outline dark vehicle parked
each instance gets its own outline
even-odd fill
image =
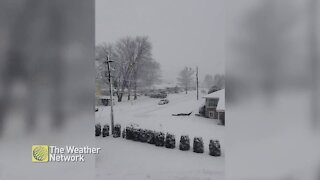
[[[166,98],[167,96],[168,95],[164,92],[160,92],[162,93],[155,93],[150,95],[151,98]]]

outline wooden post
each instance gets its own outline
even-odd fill
[[[107,62],[106,60],[108,71],[108,78],[109,82],[110,94],[110,101],[111,105],[110,103],[111,111],[110,115],[111,117],[111,132],[113,135],[114,131],[114,123],[113,108],[113,92],[112,81],[112,77],[110,71],[111,71],[110,64],[112,62],[114,62],[109,59],[109,55],[107,55]]]
[[[196,81],[197,95],[197,100],[199,100],[199,93],[198,80],[198,65],[196,68]]]

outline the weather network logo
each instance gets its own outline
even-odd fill
[[[32,162],[48,162],[49,156],[49,149],[48,145],[33,145],[32,148]]]
[[[33,145],[32,148],[32,162],[85,162],[85,158],[87,155],[94,154],[99,154],[101,148],[92,147],[86,146],[81,147],[71,146],[66,145],[68,146],[61,147],[53,145]]]

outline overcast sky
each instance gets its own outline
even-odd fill
[[[120,38],[127,36],[147,35],[150,39],[153,45],[153,57],[161,64],[162,80],[175,82],[179,71],[185,66],[195,68],[198,64],[200,80],[201,82],[206,74],[224,73],[225,55],[225,28],[224,5],[223,0],[133,0],[96,0],[96,44],[103,42],[114,42]]]

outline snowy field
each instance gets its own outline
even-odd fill
[[[224,179],[225,157],[224,126],[218,125],[218,121],[216,120],[195,116],[204,100],[200,95],[199,101],[196,100],[196,92],[192,91],[187,94],[183,93],[177,94],[169,94],[167,98],[170,100],[169,104],[163,105],[157,105],[159,99],[155,99],[144,96],[140,96],[137,100],[133,101],[115,102],[114,111],[115,123],[121,124],[122,128],[131,124],[135,124],[142,128],[173,133],[176,137],[176,149],[167,149],[163,147],[158,147],[149,144],[131,141],[119,138],[106,137],[108,138],[96,137],[96,147],[102,147],[102,151],[96,158],[96,175],[97,179],[117,179],[121,180],[130,179],[135,179],[139,180],[144,179],[210,179],[219,180]],[[192,150],[185,152],[178,150],[179,141],[181,135],[189,135],[192,145],[193,137],[198,136],[203,137],[205,152],[202,154],[193,153]],[[96,112],[96,122],[100,122],[103,126],[105,123],[110,124],[110,107],[100,106],[98,112]],[[222,153],[222,157],[214,157],[209,155],[209,139],[217,139],[221,142]],[[192,112],[191,116],[183,116],[177,117],[171,115],[178,113],[189,113]],[[126,100],[125,96],[122,100]]]

